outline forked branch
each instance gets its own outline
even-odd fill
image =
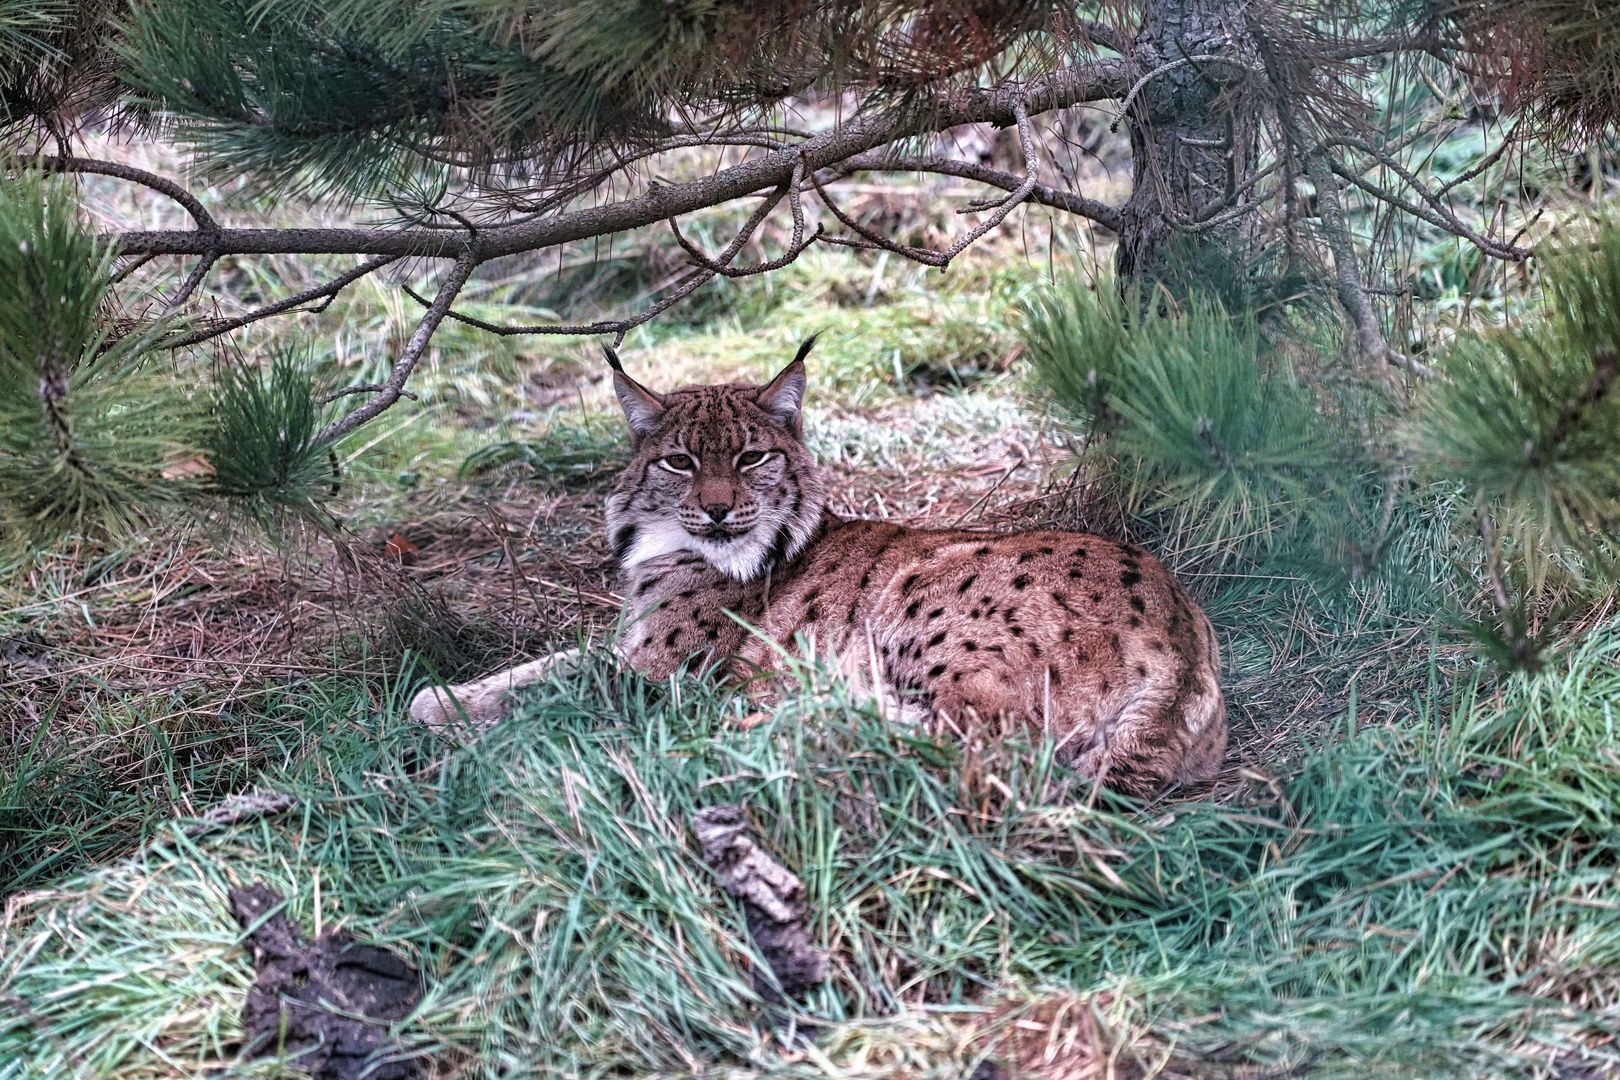
[[[865,242],[838,237],[826,237],[827,242],[851,247],[887,250],[922,264],[944,269],[969,246],[1000,225],[1013,210],[1027,199],[1037,186],[1039,159],[1032,126],[1024,102],[1016,97],[1011,106],[1019,136],[1026,174],[1009,194],[996,202],[969,207],[970,211],[991,210],[990,216],[944,251],[938,251],[897,243],[862,225],[844,213],[827,192],[821,180],[812,172],[811,181],[823,203],[845,227],[858,234]]]
[[[313,440],[317,445],[334,442],[356,429],[393,405],[403,393],[406,382],[427,348],[433,334],[448,312],[455,299],[480,261],[475,244],[469,243],[444,280],[431,304],[392,366],[388,379],[381,385],[377,396],[320,431]]]

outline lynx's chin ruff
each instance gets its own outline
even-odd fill
[[[1078,768],[1115,790],[1147,798],[1171,784],[1208,780],[1220,769],[1227,738],[1217,642],[1208,619],[1170,574],[1144,549],[1090,535],[1049,531],[1010,534],[912,529],[884,522],[842,520],[826,512],[823,477],[802,442],[803,361],[813,341],[767,386],[728,384],[654,393],[626,376],[609,350],[616,389],[630,427],[633,456],[607,501],[607,528],[623,582],[625,627],[617,646],[632,668],[663,679],[690,665],[720,665],[740,677],[774,669],[779,653],[812,641],[817,652],[870,675],[903,720],[997,718],[1043,731]],[[462,686],[424,691],[412,704],[412,715],[428,724],[445,724],[463,713],[480,727],[500,717],[514,689],[540,679],[565,653]]]

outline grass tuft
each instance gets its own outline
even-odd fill
[[[970,738],[964,745],[891,726],[814,670],[758,725],[735,723],[756,706],[711,683],[647,684],[603,657],[536,689],[515,718],[475,742],[444,743],[398,722],[398,706],[362,707],[278,784],[303,795],[306,809],[191,842],[172,830],[139,857],[15,900],[0,935],[0,988],[30,1010],[0,1015],[0,1057],[37,1076],[69,1076],[79,1060],[105,1076],[132,1077],[235,1065],[236,1015],[249,971],[223,900],[226,885],[258,879],[285,892],[294,918],[323,921],[399,947],[429,975],[428,995],[401,1035],[419,1050],[483,1075],[690,1075],[718,1069],[810,1075],[818,1056],[846,1076],[914,1075],[971,1061],[1017,994],[1069,993],[1090,1002],[1117,1062],[1175,1060],[1179,1068],[1288,1069],[1310,1062],[1314,1074],[1531,1076],[1546,1068],[1612,1070],[1620,1058],[1603,1036],[1620,1006],[1610,973],[1620,961],[1619,762],[1612,757],[1613,700],[1620,699],[1620,623],[1608,622],[1556,671],[1513,679],[1490,697],[1437,675],[1400,724],[1364,724],[1354,708],[1292,768],[1257,777],[1238,801],[1134,808],[1105,797],[1088,807],[1086,782],[1055,766],[1048,745]],[[754,955],[737,908],[713,884],[687,832],[692,810],[716,802],[744,802],[772,854],[804,877],[819,944],[834,951],[833,975],[796,1021],[821,1039],[814,1055],[783,1045],[749,987]],[[909,1060],[892,1036],[917,1031]]]

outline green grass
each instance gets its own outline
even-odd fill
[[[1354,717],[1236,805],[1088,806],[1087,782],[1064,773],[1041,745],[960,748],[888,726],[813,671],[766,723],[745,732],[730,721],[754,706],[706,683],[659,685],[616,675],[608,657],[537,689],[516,718],[466,746],[437,741],[358,699],[321,704],[356,718],[274,781],[305,796],[305,809],[192,842],[172,832],[138,858],[75,878],[16,903],[0,934],[0,991],[30,1004],[0,1021],[0,1076],[171,1075],[229,1062],[248,965],[222,902],[225,884],[260,879],[287,893],[293,915],[310,925],[318,875],[323,919],[403,949],[429,976],[427,1000],[401,1031],[412,1044],[485,1075],[673,1075],[723,1068],[809,1073],[780,1054],[747,981],[750,951],[737,909],[714,889],[687,833],[690,811],[709,802],[745,801],[773,853],[803,876],[835,974],[805,1012],[837,1030],[826,1045],[850,1048],[865,1027],[991,1001],[1013,987],[1112,990],[1143,1053],[1273,1067],[1312,1062],[1312,1075],[1537,1075],[1553,1057],[1569,1068],[1620,1068],[1604,1036],[1620,1018],[1611,974],[1620,959],[1615,701],[1620,700],[1620,624],[1609,622],[1558,669],[1483,693],[1437,675],[1397,724],[1354,726]],[[941,1070],[965,1051],[922,1046]]]

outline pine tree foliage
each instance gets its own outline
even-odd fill
[[[150,523],[153,513],[183,497],[187,481],[163,477],[167,462],[190,451],[201,424],[196,404],[175,390],[172,380],[143,362],[154,339],[167,328],[162,322],[116,338],[102,308],[113,269],[113,253],[78,222],[72,192],[26,173],[0,194],[0,281],[7,282],[7,302],[0,304],[0,541],[40,543],[68,534],[121,535]]]
[[[1486,548],[1484,574],[1506,630],[1501,639],[1509,649],[1528,649],[1527,629],[1544,604],[1550,577],[1569,579],[1578,588],[1588,578],[1601,590],[1615,579],[1620,523],[1620,227],[1604,227],[1591,251],[1569,250],[1549,261],[1550,300],[1543,315],[1526,325],[1464,338],[1443,365],[1443,376],[1420,395],[1408,436],[1412,454],[1429,477],[1458,482],[1473,494],[1474,520]],[[1511,595],[1510,581],[1519,582],[1518,596]]]
[[[1549,303],[1520,326],[1463,336],[1442,360],[1439,373],[1405,405],[1379,394],[1328,393],[1330,378],[1303,385],[1249,317],[1230,317],[1216,304],[1155,311],[1074,279],[1036,299],[1027,315],[1026,336],[1041,380],[1089,433],[1092,459],[1106,462],[1137,513],[1170,515],[1175,529],[1275,568],[1307,548],[1342,564],[1349,580],[1371,572],[1396,545],[1396,534],[1438,514],[1460,538],[1450,549],[1462,556],[1443,591],[1453,617],[1506,666],[1535,668],[1562,628],[1612,591],[1620,557],[1620,228],[1608,226],[1589,249],[1570,249],[1548,260]]]
[[[117,33],[117,20],[127,12],[126,0],[0,0],[0,138],[46,138],[62,144],[89,118],[111,112],[124,87],[117,77],[112,42]]]
[[[214,473],[209,489],[229,500],[231,508],[274,530],[289,514],[320,525],[331,521],[323,506],[340,490],[331,450],[314,439],[327,419],[317,402],[308,357],[285,350],[274,357],[267,370],[238,365],[227,368],[217,382],[217,419],[203,442],[205,453]]]
[[[1483,0],[1465,22],[1471,50],[1482,68],[1492,73],[1511,107],[1531,115],[1546,133],[1556,136],[1572,133],[1586,139],[1597,139],[1620,120],[1620,19],[1620,3],[1615,0]]]
[[[734,0],[676,5],[658,0],[385,0],[335,0],[322,4],[261,4],[240,0],[149,0],[134,7],[125,54],[128,76],[153,116],[164,115],[221,176],[247,172],[272,185],[307,183],[361,194],[455,167],[529,183],[588,170],[690,129],[681,119],[700,115],[709,127],[812,88],[875,89],[890,97],[976,81],[983,67],[1033,28],[1063,27],[1062,7],[1045,0],[837,0],[814,4]]]
[[[1341,497],[1351,478],[1348,459],[1317,410],[1315,396],[1303,389],[1248,315],[1230,315],[1220,304],[1193,294],[1179,301],[1142,305],[1133,291],[1123,301],[1106,284],[1098,288],[1074,276],[1030,305],[1025,331],[1038,374],[1057,400],[1096,436],[1093,453],[1121,463],[1120,480],[1132,509],[1180,514],[1205,546],[1213,547],[1243,538],[1235,548],[1270,545],[1297,527],[1305,516]]]
[[[318,407],[307,363],[290,354],[277,357],[265,372],[242,365],[226,366],[215,383],[182,380],[162,342],[181,325],[173,316],[143,321],[116,318],[109,299],[114,255],[79,219],[71,186],[24,171],[0,195],[0,280],[8,284],[6,303],[0,303],[0,545],[39,547],[69,536],[114,542],[177,516],[200,518],[241,514],[272,528],[290,514],[324,525],[332,520],[322,507],[337,493],[332,448],[314,441],[328,411]]]

